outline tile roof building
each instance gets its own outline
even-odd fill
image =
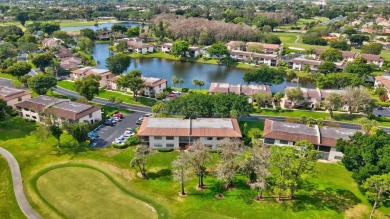
[[[375,77],[374,88],[376,89],[381,86],[383,86],[384,90],[385,88],[387,92],[387,95],[390,99],[390,75],[384,75],[382,76],[377,76]]]
[[[364,58],[366,61],[367,59],[367,63],[371,63],[377,65],[378,67],[382,67],[384,63],[384,58],[378,55],[368,54],[360,54],[360,56]]]
[[[44,118],[46,111],[48,110],[52,113],[58,118],[60,122],[67,121],[72,123],[79,122],[87,122],[93,124],[101,120],[102,120],[102,116],[101,107],[76,102],[72,102],[68,99],[61,99],[42,95],[37,97],[30,99],[24,101],[16,104],[16,107],[19,111],[20,115],[24,118],[30,119],[34,120],[38,122],[42,122]]]
[[[231,58],[237,60],[237,61],[241,61],[248,62],[254,64],[265,64],[269,66],[276,66],[278,62],[278,55],[274,54],[263,54],[251,52],[246,52],[238,50],[231,50],[229,53]]]
[[[200,141],[214,149],[219,145],[220,145],[224,138],[241,138],[242,136],[237,120],[228,118],[204,118],[192,119],[170,118],[151,118],[145,117],[141,126],[137,134],[141,139],[142,142],[148,145],[152,148],[158,148],[165,147],[178,149],[180,148],[184,148],[196,141]]]
[[[142,90],[142,95],[151,96],[149,97],[154,97],[159,93],[163,92],[164,90],[167,86],[167,80],[162,78],[146,77],[141,77],[144,82],[144,86],[145,86]],[[112,78],[107,81],[107,88],[113,90],[119,90],[119,86],[116,84],[116,80],[120,77],[119,75]],[[132,92],[129,89],[128,92]]]
[[[107,86],[107,81],[115,76],[114,75],[111,71],[110,71],[106,69],[102,69],[94,67],[84,67],[76,70],[71,71],[70,78],[72,81],[80,80],[85,77],[89,75],[94,75],[101,76],[100,85],[100,87],[104,87]]]
[[[307,140],[313,144],[316,149],[320,151],[323,159],[331,161],[337,161],[341,160],[343,156],[342,152],[336,151],[336,143],[338,139],[348,140],[350,135],[351,136],[360,131],[359,130],[342,128],[330,127],[323,127],[319,128],[318,126],[310,127],[305,124],[288,123],[284,122],[275,121],[266,119],[265,122],[263,135],[264,137],[264,142],[267,144],[284,145],[288,145],[292,146],[298,141]]]
[[[271,90],[269,85],[246,85],[238,84],[218,83],[211,83],[209,90],[209,93],[234,93],[240,95],[247,95],[249,103],[253,103],[253,96],[254,94],[263,93],[268,93],[272,95]]]
[[[0,99],[4,100],[7,104],[7,105],[12,107],[13,109],[17,109],[16,108],[15,104],[19,103],[19,102],[27,100],[31,98],[31,92],[26,90],[11,88],[12,87],[2,86],[0,84]]]
[[[343,90],[326,89],[312,88],[302,88],[303,87],[300,88],[303,94],[304,99],[298,102],[299,103],[293,103],[286,95],[280,100],[281,107],[285,108],[289,108],[296,104],[297,105],[299,106],[305,102],[309,104],[310,108],[315,108],[316,104],[320,104],[323,101],[328,97],[330,93],[336,93],[343,94]],[[297,87],[285,87],[285,92],[290,89],[294,89]],[[321,107],[320,105],[318,106]]]

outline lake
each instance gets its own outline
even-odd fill
[[[65,27],[61,27],[61,30],[66,31],[75,31],[87,28],[91,29],[95,31],[99,29],[107,28],[109,31],[113,25],[116,24],[125,26],[130,27],[137,26],[135,25],[140,25],[140,23],[132,22],[116,22],[114,23],[108,23],[100,24],[97,26],[91,25],[85,26],[81,26]]]
[[[204,80],[205,86],[201,89],[208,89],[212,82],[238,84],[244,84],[243,78],[243,74],[249,70],[239,68],[208,64],[176,61],[157,58],[143,58],[141,59],[132,59],[129,67],[125,72],[135,69],[141,71],[143,76],[148,77],[153,77],[164,78],[168,80],[168,84],[172,85],[171,80],[172,76],[183,78],[184,80],[182,87],[193,88],[200,88],[192,85],[192,79]],[[95,60],[100,68],[105,68],[105,60],[109,57],[108,44],[95,44],[93,56]],[[272,93],[283,92],[286,86],[298,86],[298,83],[288,82],[283,82],[283,83],[271,86]],[[308,84],[304,87],[314,87],[314,84]]]

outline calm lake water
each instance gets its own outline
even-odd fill
[[[125,72],[129,72],[131,70],[136,69],[141,71],[143,76],[152,77],[164,78],[168,80],[168,84],[172,85],[171,80],[172,76],[180,77],[184,79],[184,83],[181,87],[194,88],[199,88],[192,85],[192,79],[204,80],[205,86],[201,89],[208,89],[212,82],[239,84],[245,84],[242,78],[244,73],[248,71],[247,70],[239,68],[207,64],[188,62],[174,61],[165,59],[153,58],[143,58],[141,59],[132,59],[130,66]],[[105,68],[105,60],[109,57],[108,44],[95,44],[93,56],[96,61],[98,61],[98,66],[101,68]],[[283,92],[286,86],[298,86],[299,84],[286,81],[280,84],[271,86],[272,93]],[[305,84],[305,87],[315,87],[311,84]]]
[[[91,25],[87,26],[83,26],[65,27],[61,27],[61,30],[66,31],[75,31],[87,28],[94,30],[96,30],[106,28],[110,30],[113,25],[116,24],[125,26],[130,27],[137,26],[135,25],[140,25],[140,23],[130,22],[120,22],[116,23],[108,23],[100,24],[97,26]]]

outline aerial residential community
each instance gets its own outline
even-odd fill
[[[300,218],[389,218],[390,209],[390,3],[384,0],[370,1],[306,0],[239,0],[233,1],[211,0],[104,0],[79,1],[63,0],[26,0],[0,1],[0,219],[93,218]]]

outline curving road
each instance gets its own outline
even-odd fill
[[[17,161],[13,155],[2,147],[0,147],[0,153],[7,161],[10,168],[13,182],[13,186],[16,199],[20,208],[24,214],[28,219],[41,219],[41,218],[34,210],[29,203],[25,195],[23,188],[22,179],[20,169]]]

